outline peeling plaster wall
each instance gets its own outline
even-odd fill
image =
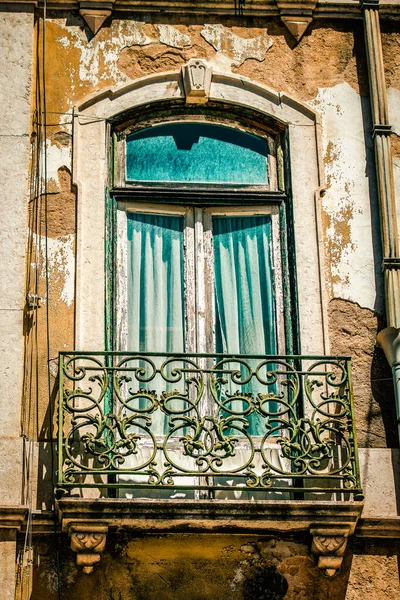
[[[360,600],[360,594],[367,592],[370,600],[398,600],[400,589],[397,550],[386,543],[369,544],[359,540],[346,554],[343,569],[333,580],[326,578],[316,566],[304,540],[271,538],[259,536],[204,534],[177,534],[173,535],[147,535],[135,539],[122,535],[112,536],[100,566],[89,577],[82,574],[75,565],[73,553],[68,549],[67,540],[62,539],[60,546],[61,587],[63,600],[91,600],[94,596],[99,600],[178,600],[190,598],[194,600],[298,600]],[[57,582],[54,544],[47,536],[35,539],[35,567],[32,600],[39,600],[45,596],[50,600],[57,600]]]
[[[0,67],[0,212],[2,219],[0,230],[0,279],[1,283],[0,306],[0,455],[0,504],[18,504],[21,500],[23,441],[20,435],[21,405],[23,377],[23,313],[25,301],[24,287],[26,253],[27,199],[29,176],[29,147],[32,71],[33,16],[32,8],[13,11],[1,6],[0,13]],[[2,600],[14,600],[16,541],[15,530],[1,529],[0,534],[0,575]]]
[[[325,226],[327,279],[330,297],[338,297],[356,302],[362,306],[381,313],[384,309],[383,286],[381,271],[381,258],[378,243],[374,249],[379,232],[378,206],[369,203],[375,199],[376,193],[372,141],[368,135],[371,128],[369,102],[346,83],[342,83],[330,88],[320,88],[313,104],[322,115],[322,131],[326,186],[326,191],[322,200],[323,221]]]
[[[48,175],[51,185],[57,186],[57,173],[60,168],[71,169],[69,125],[72,107],[97,91],[134,80],[138,77],[178,69],[192,57],[205,58],[216,70],[239,74],[308,103],[321,114],[322,146],[326,191],[321,200],[321,205],[325,251],[325,271],[327,299],[342,298],[381,314],[383,310],[383,287],[381,271],[379,220],[376,196],[372,142],[370,138],[370,113],[362,25],[352,22],[333,23],[324,20],[313,23],[299,44],[295,45],[286,28],[279,21],[260,22],[253,18],[250,27],[238,26],[238,22],[227,19],[203,21],[199,18],[182,17],[178,20],[165,15],[161,23],[152,18],[113,20],[93,38],[79,17],[57,18],[51,14],[47,24],[47,105],[61,125],[49,131],[48,154]]]
[[[23,313],[25,302],[24,283],[25,279],[26,259],[27,198],[29,177],[29,147],[32,71],[33,14],[30,10],[13,12],[4,7],[0,12],[0,57],[8,56],[7,60],[0,61],[0,136],[1,142],[0,171],[0,213],[3,217],[0,232],[0,277],[1,285],[0,308],[0,384],[3,391],[0,397],[0,441],[2,460],[0,467],[0,502],[19,502],[21,495],[22,444],[20,429],[23,364]]]
[[[47,150],[48,219],[46,239],[43,220],[34,232],[39,268],[39,295],[46,296],[45,247],[49,257],[49,282],[50,357],[56,357],[58,351],[74,347],[74,310],[76,222],[76,192],[71,185],[72,157],[72,108],[90,94],[152,74],[178,69],[191,58],[204,58],[217,70],[236,73],[307,103],[320,112],[326,193],[321,198],[331,352],[353,355],[357,426],[361,447],[383,450],[397,445],[390,373],[382,353],[374,347],[376,331],[384,326],[378,214],[370,132],[370,116],[361,23],[315,21],[297,46],[281,22],[250,20],[245,24],[230,18],[203,22],[198,18],[179,17],[113,19],[93,38],[76,12],[61,17],[50,13],[47,23],[47,108],[49,115]],[[60,536],[60,570],[63,600],[98,598],[102,600],[154,599],[255,600],[357,600],[366,589],[373,600],[396,600],[400,595],[396,549],[358,545],[347,551],[342,570],[334,581],[327,580],[316,567],[308,552],[307,539],[284,540],[250,536],[195,535],[128,537],[112,535],[101,565],[89,578],[78,571],[66,537]],[[32,15],[15,14],[9,19],[0,14],[0,39],[15,50],[12,59],[16,70],[14,102],[10,103],[9,65],[0,75],[7,90],[3,106],[21,117],[0,124],[6,134],[4,192],[1,197],[8,207],[11,196],[15,200],[10,229],[0,232],[5,236],[7,260],[1,265],[10,284],[3,300],[5,343],[3,358],[11,361],[11,369],[3,374],[9,388],[21,390],[20,372],[15,366],[23,364],[21,344],[25,239],[19,233],[25,231],[31,61]],[[397,196],[400,201],[400,90],[398,34],[394,29],[383,36],[388,80]],[[36,538],[32,600],[57,598],[57,567],[55,542],[48,537]],[[44,306],[37,313],[39,337],[39,439],[46,441],[53,435],[47,385],[46,311]],[[51,444],[40,442],[36,454],[40,489],[36,506],[50,508],[50,499],[43,491],[43,478],[51,489]],[[18,450],[9,444],[4,454],[14,470],[18,472]],[[2,426],[13,431],[19,427],[18,410]],[[51,361],[51,394],[53,400],[57,385],[57,369]],[[7,494],[13,477],[8,471],[5,476]],[[14,562],[14,544],[8,557]]]

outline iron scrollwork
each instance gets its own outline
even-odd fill
[[[76,353],[60,354],[59,435],[59,461],[58,484],[60,489],[83,486],[108,488],[207,489],[215,493],[234,488],[268,494],[273,492],[289,498],[291,494],[345,494],[360,498],[357,450],[354,433],[350,365],[349,358],[310,357],[181,355],[136,353]]]

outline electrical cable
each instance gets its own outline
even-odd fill
[[[49,311],[50,299],[49,270],[48,229],[48,200],[47,179],[48,175],[47,168],[47,113],[46,90],[46,32],[47,10],[47,0],[44,0],[43,11],[42,65],[43,91],[43,112],[41,116],[43,120],[44,146],[43,145],[44,175],[45,220],[45,274],[46,296],[46,339],[47,361],[47,380],[49,411],[49,433],[51,449],[51,466],[53,490],[55,489],[55,467],[53,426],[54,424],[54,413],[51,392],[50,351],[50,315]],[[56,544],[56,560],[58,600],[61,600],[61,584],[60,571],[59,548],[59,538],[57,528],[57,519],[54,500],[53,496],[53,512],[54,532]]]
[[[47,145],[46,85],[46,30],[47,8],[45,0],[42,24],[41,28],[39,19],[36,31],[36,41],[37,57],[42,51],[42,60],[37,59],[35,96],[37,109],[33,113],[31,140],[31,170],[29,184],[29,203],[27,253],[27,267],[25,277],[25,287],[27,294],[27,303],[24,311],[25,325],[24,372],[24,400],[21,413],[21,432],[23,440],[24,494],[23,502],[27,505],[28,513],[22,550],[17,561],[17,578],[15,590],[15,600],[29,600],[32,584],[34,558],[33,547],[33,509],[34,497],[33,490],[36,440],[39,432],[39,415],[40,375],[39,360],[40,356],[39,317],[39,305],[28,305],[28,299],[31,295],[37,301],[40,290],[40,275],[44,270],[46,303],[45,307],[47,387],[50,414],[49,435],[51,450],[51,463],[52,481],[54,485],[54,469],[55,465],[53,435],[54,408],[52,404],[50,362],[55,359],[50,358],[50,301],[48,226],[48,196],[53,194],[48,192]],[[59,551],[59,544],[55,506],[53,502],[54,530],[56,541],[56,563],[58,600],[61,600],[61,585]]]

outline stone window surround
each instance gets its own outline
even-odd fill
[[[100,560],[108,532],[116,529],[138,531],[138,514],[142,514],[145,530],[164,531],[167,523],[172,523],[179,515],[179,525],[183,531],[207,527],[212,531],[254,531],[292,533],[301,531],[308,532],[312,540],[311,549],[321,569],[330,577],[340,568],[349,535],[353,535],[363,504],[358,501],[264,501],[260,502],[214,501],[182,501],[178,511],[176,501],[146,501],[140,511],[140,502],[124,499],[67,498],[57,500],[57,510],[62,530],[70,536],[72,550],[77,553],[77,561],[88,574]],[[182,100],[190,103],[180,72],[169,72],[141,78],[129,85],[104,91],[87,100],[74,110],[73,161],[73,180],[78,192],[77,229],[76,339],[76,349],[89,351],[104,350],[105,336],[105,194],[108,184],[111,119],[152,103],[157,111],[157,102]],[[320,120],[317,113],[283,93],[278,93],[242,77],[214,72],[204,101],[222,102],[257,111],[267,118],[275,119],[288,129],[290,156],[286,157],[290,170],[296,244],[297,279],[302,355],[329,354],[326,327],[326,306],[324,294],[322,244],[319,203],[323,178],[320,143]]]
[[[85,101],[74,110],[73,161],[73,182],[76,186],[78,195],[77,226],[76,349],[89,351],[104,350],[105,333],[104,329],[105,283],[104,255],[105,239],[105,190],[108,184],[110,136],[109,120],[152,102],[157,110],[157,102],[186,100],[181,72],[168,72],[141,78],[131,84],[103,91]],[[287,127],[290,147],[289,165],[293,203],[296,250],[297,278],[302,355],[330,354],[326,326],[326,306],[323,273],[322,238],[320,229],[319,200],[322,182],[319,115],[309,107],[282,93],[278,93],[242,77],[213,72],[208,99],[255,110]]]

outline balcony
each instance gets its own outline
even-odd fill
[[[353,533],[362,508],[362,499],[353,413],[350,359],[346,357],[274,356],[127,353],[119,352],[61,352],[59,362],[59,409],[57,507],[63,531],[69,533],[72,547],[78,554],[78,561],[88,573],[99,559],[108,529],[175,531],[201,530],[290,534],[307,530],[313,537],[312,551],[319,557],[319,565],[330,576],[339,568],[348,537]]]
[[[75,488],[96,488],[109,495],[123,497],[289,499],[362,499],[353,417],[350,360],[345,357],[313,357],[170,354],[95,352],[60,353],[59,437],[58,495]]]

